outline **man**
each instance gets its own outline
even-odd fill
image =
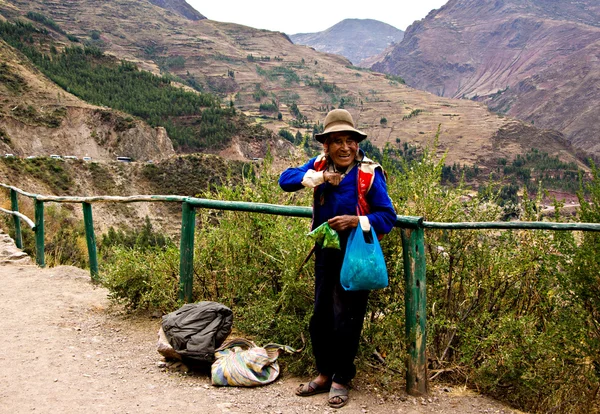
[[[388,194],[384,172],[380,165],[367,158],[358,143],[366,138],[366,134],[355,128],[351,113],[342,109],[335,109],[327,114],[324,123],[324,132],[314,137],[323,144],[324,153],[310,160],[302,166],[285,170],[280,176],[279,183],[284,191],[297,191],[303,188],[314,188],[312,230],[326,222],[340,235],[341,250],[315,247],[315,298],[314,309],[309,328],[318,376],[307,384],[301,384],[296,391],[296,395],[305,396],[329,392],[328,404],[334,408],[340,408],[349,402],[349,382],[357,374],[354,362],[358,347],[367,305],[368,291],[345,291],[340,284],[340,274],[349,233],[360,224],[363,230],[370,230],[371,225],[379,236],[390,232],[396,220],[396,214]]]

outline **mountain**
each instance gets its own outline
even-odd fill
[[[191,6],[184,0],[150,0],[151,3],[164,9],[169,10],[183,17],[193,21],[201,20],[206,18]]]
[[[214,94],[221,98],[221,107],[239,115],[226,118],[226,125],[234,131],[221,141],[208,142],[201,150],[241,160],[263,157],[268,147],[277,158],[295,154],[298,149],[276,134],[283,129],[294,135],[308,135],[307,145],[319,148],[310,138],[313,130],[321,127],[326,114],[332,107],[344,107],[352,113],[359,129],[366,131],[375,147],[432,146],[439,126],[439,154],[446,153],[446,163],[470,166],[477,165],[482,174],[496,169],[500,158],[511,160],[533,148],[539,148],[567,162],[574,162],[585,168],[560,134],[490,112],[485,105],[474,101],[451,99],[407,87],[400,78],[355,67],[344,57],[316,51],[309,47],[294,45],[285,34],[206,19],[191,21],[144,0],[121,0],[112,2],[47,0],[41,1],[6,0],[0,3],[0,15],[9,21],[24,21],[48,31],[53,43],[44,47],[61,51],[68,46],[81,45],[105,52],[102,61],[112,57],[117,61],[129,62],[121,69],[129,71],[132,65],[156,74],[168,74],[170,81],[192,91]],[[211,117],[180,116],[181,126],[196,128],[191,139],[204,139],[215,127]],[[16,130],[11,133],[12,145],[27,138]],[[40,14],[49,19],[44,27],[38,22]],[[176,151],[186,151],[186,146],[181,144]],[[139,107],[148,103],[140,99]]]
[[[323,31],[315,33],[304,33],[289,35],[290,39],[296,44],[310,46],[318,51],[342,55],[348,59],[356,66],[360,66],[363,60],[381,53],[392,43],[402,40],[404,32],[388,24],[373,19],[346,19]]]
[[[447,97],[471,99],[486,103],[493,111],[523,120],[538,127],[559,130],[574,147],[600,156],[600,112],[597,108],[600,100],[600,3],[596,0],[565,1],[561,0],[450,0],[445,6],[432,12],[423,20],[416,22],[407,29],[403,40],[379,62],[373,65],[371,69],[401,76],[410,86]]]

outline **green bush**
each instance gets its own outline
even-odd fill
[[[599,363],[598,296],[598,239],[595,233],[586,233],[581,237],[570,232],[536,231],[428,230],[425,235],[427,266],[427,346],[429,374],[439,380],[468,384],[524,410],[538,412],[590,412],[598,409]],[[309,225],[305,219],[229,211],[198,210],[195,248],[193,293],[195,300],[216,300],[234,309],[236,330],[262,343],[273,341],[299,346],[301,334],[306,337],[313,299],[312,261],[301,266],[312,245],[305,236]],[[445,162],[426,149],[415,162],[391,160],[385,152],[382,160],[388,172],[388,190],[399,215],[421,216],[432,222],[498,221],[504,213],[493,193],[465,199],[463,183],[451,189],[440,184]],[[358,363],[364,368],[375,350],[385,358],[385,366],[375,380],[385,387],[397,387],[404,371],[406,354],[404,318],[404,281],[401,239],[398,231],[393,231],[381,241],[391,278],[389,288],[371,293]],[[177,282],[178,256],[175,248],[144,253],[133,248],[117,255],[104,277],[114,296],[138,308],[172,310],[177,307]],[[202,196],[216,199],[292,205],[311,205],[311,191],[287,194],[279,190],[268,160],[250,175],[244,186],[224,185]],[[593,198],[582,204],[582,220],[599,221],[600,181],[594,168],[594,181],[587,187]],[[530,199],[526,190],[518,211],[522,221],[540,221],[539,199]],[[305,352],[301,358],[292,362],[288,369],[298,374],[310,372],[312,366],[310,352]]]
[[[166,312],[176,309],[183,304],[178,301],[179,273],[179,249],[172,245],[165,249],[161,248],[147,248],[142,250],[138,248],[114,247],[112,253],[116,259],[104,263],[100,275],[100,282],[110,290],[110,298],[116,302],[121,303],[131,309],[153,309]]]
[[[0,162],[2,162],[9,168],[15,180],[23,176],[32,177],[49,185],[58,194],[67,194],[73,187],[74,182],[72,178],[72,170],[71,166],[62,160],[45,157],[38,157],[31,159],[23,159],[15,157],[0,158]]]
[[[0,65],[0,82],[7,88],[9,92],[16,94],[20,93],[28,88],[27,83],[23,77],[16,73],[3,61]]]
[[[415,117],[424,112],[424,110],[420,109],[414,109],[407,115],[403,116],[403,118],[401,119],[405,120]]]
[[[278,110],[278,106],[276,102],[274,101],[270,102],[272,103],[261,103],[259,107],[259,110],[262,112],[277,112]]]
[[[385,78],[389,80],[391,81],[389,82],[395,82],[401,84],[405,84],[405,80],[402,77],[394,75],[388,74],[386,74]]]
[[[294,83],[300,83],[300,78],[292,68],[284,66],[278,66],[268,70],[262,68],[257,65],[256,70],[259,75],[264,77],[269,80],[273,81],[279,78],[283,78],[284,82],[282,83],[286,86],[289,86]]]
[[[159,232],[155,232],[149,218],[146,216],[144,224],[140,229],[116,230],[111,226],[106,234],[103,234],[100,245],[100,253],[110,254],[112,249],[116,247],[122,247],[131,249],[135,249],[143,251],[156,248],[163,249],[173,244],[168,237]]]
[[[280,129],[278,133],[278,135],[282,137],[292,143],[295,143],[295,136],[289,130],[285,129]]]
[[[31,20],[36,21],[60,33],[65,33],[56,22],[52,19],[40,13],[31,11],[26,14],[27,18]]]
[[[66,265],[70,265],[84,268],[88,267],[88,255],[85,237],[85,232],[83,220],[76,220],[73,216],[71,209],[67,207],[49,204],[45,209],[45,229],[46,233],[45,242],[45,257],[47,265],[51,266]],[[28,246],[35,246],[35,243],[27,243]]]
[[[255,84],[255,88],[252,95],[254,100],[257,102],[260,102],[260,100],[268,95],[266,91],[261,88],[261,84],[260,83],[256,83],[258,84]]]

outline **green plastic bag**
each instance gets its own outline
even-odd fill
[[[340,241],[338,233],[329,226],[327,221],[316,228],[307,235],[314,239],[316,243],[323,248],[332,248],[340,250]]]

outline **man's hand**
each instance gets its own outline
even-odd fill
[[[342,178],[341,174],[333,172],[325,171],[323,174],[324,181],[329,183],[335,186],[339,185],[342,179]]]
[[[337,216],[333,218],[328,220],[328,222],[331,228],[337,231],[342,231],[358,227],[359,221],[359,217],[350,215],[343,215],[341,216]]]

